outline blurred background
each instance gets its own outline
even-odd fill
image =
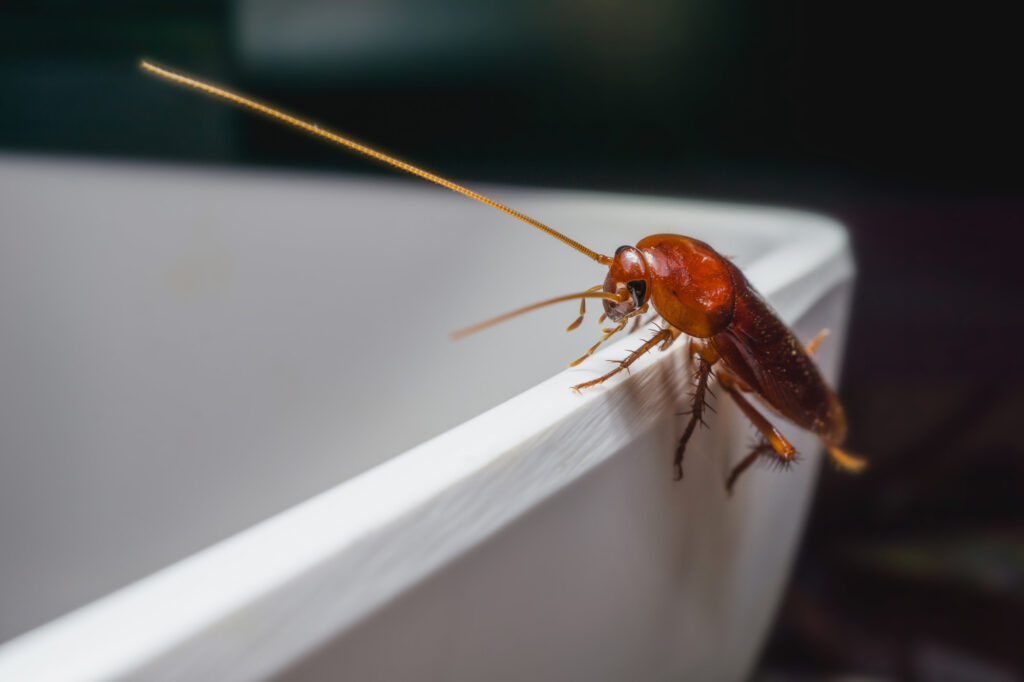
[[[866,679],[1007,680],[1024,679],[1024,449],[1018,428],[1024,408],[1024,281],[1019,260],[1022,230],[1019,24],[982,3],[949,7],[888,3],[689,1],[327,0],[99,1],[88,3],[41,1],[0,3],[0,150],[29,153],[158,159],[175,162],[386,171],[295,133],[140,75],[136,62],[143,56],[245,90],[458,180],[690,197],[800,207],[835,216],[849,227],[860,273],[841,389],[852,427],[849,448],[872,458],[871,470],[857,479],[824,472],[793,578],[755,674],[757,680],[816,680],[854,674]]]

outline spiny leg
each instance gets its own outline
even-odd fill
[[[655,310],[648,319],[644,320],[641,324],[641,326],[645,326],[651,324],[661,324],[660,319],[660,314]]]
[[[755,462],[759,457],[767,455],[774,452],[773,446],[765,440],[761,439],[755,446],[752,451],[741,460],[732,470],[726,482],[726,491],[731,496],[734,485],[739,476]]]
[[[706,401],[706,395],[710,392],[708,388],[708,382],[712,374],[712,367],[718,360],[718,353],[710,346],[691,339],[690,346],[690,359],[698,357],[698,366],[695,372],[695,389],[693,394],[691,411],[689,411],[690,419],[679,442],[673,461],[674,471],[674,479],[678,481],[682,479],[682,461],[688,441],[692,435],[698,423],[704,424],[703,416],[705,408],[710,409]]]
[[[718,378],[720,383],[736,401],[746,416],[751,420],[761,433],[764,439],[762,443],[769,445],[773,455],[782,463],[792,462],[796,453],[792,446],[771,423],[758,412],[740,395],[740,391],[747,392],[751,390],[743,381],[730,372],[718,371]],[[865,458],[852,454],[828,442],[824,442],[825,447],[837,468],[845,472],[855,474],[864,470],[868,463]],[[733,470],[727,488],[731,488],[737,476],[751,464],[745,460]],[[825,329],[817,338],[818,343],[828,333]],[[748,455],[751,463],[757,456]]]
[[[632,328],[630,329],[630,333],[634,333],[642,326],[651,323],[660,315],[656,312],[646,320],[643,320],[641,316],[637,316],[634,321]]]
[[[647,305],[633,311],[622,318],[616,327],[606,330],[604,334],[599,341],[592,346],[586,353],[569,364],[569,367],[575,367],[595,352],[597,348],[609,338],[624,328],[630,319],[637,315],[641,315],[647,311]]]
[[[790,464],[795,460],[796,450],[774,425],[773,425],[744,398],[740,392],[745,385],[730,372],[722,371],[718,374],[720,384],[729,394],[760,433],[761,439],[750,454],[734,467],[726,482],[726,488],[730,495],[737,478],[760,456],[772,456],[781,464]]]
[[[748,418],[781,458],[787,460],[792,460],[796,454],[796,450],[774,425],[773,425],[741,395],[736,379],[731,373],[722,371],[719,377],[720,384],[729,394]]]
[[[667,327],[658,331],[654,336],[628,355],[624,360],[620,361],[615,369],[600,377],[574,386],[573,390],[578,392],[582,389],[602,383],[616,374],[627,368],[641,356],[659,344],[663,344],[662,349],[667,348],[679,333],[671,327]]]

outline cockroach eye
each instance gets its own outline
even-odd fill
[[[630,246],[628,245],[625,245],[618,247],[613,255],[617,256],[624,250],[630,248]]]
[[[635,306],[638,308],[642,305],[645,298],[646,290],[646,282],[642,280],[638,280],[636,281],[629,282],[625,285],[633,298]]]

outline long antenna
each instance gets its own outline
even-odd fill
[[[263,114],[352,150],[476,200],[530,224],[602,265],[611,265],[612,259],[591,250],[574,240],[546,225],[522,213],[448,180],[332,132],[323,129],[316,125],[289,115],[264,104],[246,98],[238,94],[181,74],[170,71],[143,60],[140,65],[142,69],[170,81],[201,91]]]
[[[560,296],[525,306],[453,332],[451,336],[451,340],[458,340],[515,317],[549,305],[570,300],[593,298],[609,300],[617,303],[623,300],[618,295],[608,292],[588,290],[587,291]],[[575,325],[582,319],[582,315]],[[567,331],[573,328],[572,326]]]

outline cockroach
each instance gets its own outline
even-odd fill
[[[236,93],[142,61],[144,71],[250,109],[478,201],[529,224],[609,269],[603,283],[587,290],[542,301],[456,332],[454,338],[463,336],[541,307],[570,300],[580,300],[580,315],[566,330],[575,330],[583,320],[586,299],[601,299],[605,310],[600,319],[614,323],[586,353],[569,365],[574,367],[592,354],[598,347],[633,321],[635,330],[650,309],[659,323],[654,334],[604,375],[572,387],[575,392],[601,384],[632,365],[639,357],[656,348],[664,351],[685,335],[695,384],[688,421],[674,455],[674,477],[681,480],[684,449],[698,424],[703,424],[710,382],[715,379],[760,433],[752,450],[731,470],[725,485],[730,493],[738,477],[762,456],[786,467],[796,459],[796,449],[771,422],[754,407],[746,396],[754,396],[766,407],[818,436],[838,468],[857,473],[867,462],[839,448],[846,434],[846,421],[842,405],[811,359],[826,330],[804,347],[742,274],[741,270],[703,241],[675,234],[657,234],[618,248],[611,257],[602,255],[533,218],[446,179]]]

